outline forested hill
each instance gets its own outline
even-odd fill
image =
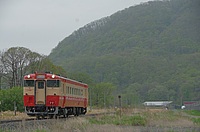
[[[179,103],[182,100],[200,100],[200,92],[197,91],[200,86],[200,4],[200,0],[165,0],[163,1],[152,1],[128,8],[118,12],[110,16],[90,23],[79,29],[63,40],[53,49],[49,57],[55,64],[60,65],[68,72],[81,72],[89,74],[96,82],[111,82],[118,86],[119,91],[131,98],[133,95],[138,100],[172,100]],[[132,102],[130,98],[128,102]]]

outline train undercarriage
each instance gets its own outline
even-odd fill
[[[50,106],[51,107],[43,105],[42,105],[39,105],[35,106],[25,107],[25,112],[26,112],[28,116],[34,116],[38,119],[47,118],[52,118],[65,117],[65,118],[69,116],[70,115],[77,116],[86,114],[87,110],[87,108],[79,107],[65,107],[65,108]]]

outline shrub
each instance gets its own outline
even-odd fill
[[[187,112],[185,113],[195,116],[200,116],[200,111],[198,110],[188,110],[184,112]]]
[[[14,110],[14,102],[16,102],[17,110],[18,111],[24,111],[23,102],[23,88],[21,87],[13,87],[13,88],[2,90],[0,90],[0,102],[1,100],[0,110],[4,111],[11,110],[11,111]]]
[[[135,115],[131,116],[124,115],[120,117],[121,116],[113,116],[105,115],[101,117],[97,117],[93,118],[95,117],[89,119],[89,122],[93,124],[107,124],[122,125],[137,126],[145,126],[147,121],[145,118],[139,115],[133,116]]]
[[[200,118],[192,118],[193,123],[199,125],[200,125]]]

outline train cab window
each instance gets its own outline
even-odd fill
[[[43,82],[38,82],[38,89],[43,89],[44,87],[44,82],[42,81]]]
[[[24,80],[24,87],[34,87],[34,80]]]
[[[47,87],[59,87],[60,85],[60,80],[47,80]]]

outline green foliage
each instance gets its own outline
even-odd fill
[[[94,85],[89,90],[89,94],[90,96],[88,97],[92,99],[90,100],[93,106],[101,107],[105,107],[109,106],[113,104],[113,99],[114,99],[113,95],[113,91],[114,91],[116,87],[111,83],[107,83],[103,82],[102,83],[98,83]]]
[[[18,111],[22,111],[20,112],[24,111],[23,102],[23,89],[20,87],[13,87],[13,88],[2,90],[0,90],[0,102],[1,100],[0,110],[5,111],[9,110],[13,111],[14,109],[14,102],[16,102],[17,110]]]
[[[145,118],[139,115],[131,116],[124,115],[120,117],[118,116],[110,116],[106,115],[101,117],[95,118],[90,118],[89,121],[90,123],[95,124],[108,124],[121,125],[136,126],[145,126],[147,122]]]
[[[74,73],[68,73],[67,76],[68,77],[75,80],[85,83],[91,85],[95,82],[94,81],[88,74],[84,73],[72,72]]]
[[[32,73],[36,71],[39,72],[52,72],[56,74],[59,74],[63,76],[66,76],[66,71],[60,66],[54,65],[49,58],[45,57],[42,59],[37,61],[30,64],[27,68],[28,69],[27,71],[28,73]]]
[[[105,18],[90,23],[76,31],[71,35],[62,40],[55,49],[54,48],[49,56],[53,63],[61,66],[67,71],[71,73],[75,72],[86,73],[93,79],[95,83],[108,82],[116,85],[115,94],[122,94],[123,96],[122,100],[124,105],[133,105],[148,100],[171,100],[175,103],[181,104],[185,100],[200,100],[199,92],[196,91],[200,84],[199,80],[200,76],[200,60],[199,62],[200,54],[200,21],[200,15],[197,13],[200,12],[199,4],[199,0],[171,0],[169,1],[153,1],[125,9]],[[95,103],[101,100],[101,106],[103,100],[99,98]],[[97,97],[98,97],[98,93],[91,93]]]
[[[155,120],[159,121],[160,120],[168,122],[172,122],[178,120],[181,116],[180,112],[178,111],[172,111],[169,110],[165,111],[160,111],[154,112],[148,111],[143,113],[143,114],[148,120],[149,121]]]
[[[185,112],[188,114],[195,116],[200,116],[200,111],[198,110],[186,110]]]
[[[195,124],[200,125],[200,118],[192,118],[192,120]]]

